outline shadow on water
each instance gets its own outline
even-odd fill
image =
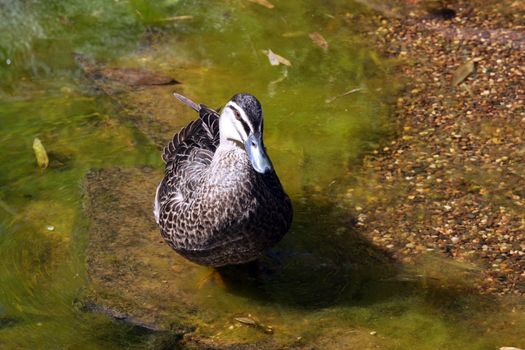
[[[385,251],[375,246],[360,234],[355,226],[356,220],[332,203],[316,201],[312,196],[295,203],[294,226],[284,239],[264,257],[257,261],[246,265],[221,267],[219,271],[230,292],[286,305],[309,309],[324,307],[340,303],[354,302],[362,298],[360,293],[362,286],[372,279],[387,278],[395,274],[395,266]]]
[[[246,265],[228,266],[218,269],[229,293],[272,304],[306,310],[313,310],[336,306],[372,306],[385,303],[385,313],[396,316],[407,311],[407,304],[401,301],[414,300],[429,311],[453,319],[461,319],[465,316],[479,312],[495,311],[499,306],[496,298],[478,293],[473,284],[479,272],[470,266],[448,261],[434,255],[426,255],[415,265],[406,266],[392,258],[389,254],[362,235],[356,220],[349,210],[331,200],[319,199],[312,195],[294,203],[295,215],[293,228],[278,245],[264,257],[257,261]]]

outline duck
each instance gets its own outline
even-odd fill
[[[198,104],[175,92],[175,97],[198,113],[199,117],[180,130],[164,148],[162,158],[165,163],[165,173],[156,191],[154,202],[154,215],[164,241],[178,254],[197,264],[214,267],[249,263],[261,257],[289,231],[293,216],[292,204],[281,183],[266,150],[263,140],[263,112],[261,104],[255,96],[247,93],[236,93],[219,112],[202,104]]]

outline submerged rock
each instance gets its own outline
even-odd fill
[[[87,58],[80,54],[76,54],[75,59],[84,72],[87,77],[95,81],[104,82],[108,84],[121,84],[124,86],[137,88],[138,87],[161,85],[169,85],[180,84],[180,82],[171,77],[153,72],[142,68],[132,67],[111,67],[91,62]]]
[[[115,168],[92,171],[87,175],[84,185],[86,196],[85,212],[90,222],[88,237],[87,257],[89,286],[79,299],[79,309],[88,312],[96,312],[128,324],[144,333],[158,335],[161,344],[175,340],[195,349],[256,349],[303,348],[304,343],[297,341],[297,332],[306,326],[308,333],[317,321],[301,325],[302,315],[294,322],[288,318],[297,310],[320,310],[331,305],[352,303],[365,277],[379,274],[375,269],[388,270],[382,254],[357,237],[333,238],[333,242],[319,247],[317,233],[320,228],[314,225],[277,247],[278,251],[257,262],[240,266],[229,266],[215,270],[193,264],[175,253],[161,238],[152,213],[152,202],[157,184],[162,176],[161,172],[144,167],[123,169]],[[316,208],[312,202],[296,220],[299,225],[309,218],[320,217],[313,212],[324,212],[325,208]],[[329,335],[322,333],[308,338],[323,343]],[[285,318],[280,312],[282,306],[287,310]],[[326,221],[321,220],[319,226],[329,227]]]
[[[242,345],[235,342],[226,344],[194,332],[200,326],[214,328],[212,321],[222,325],[232,318],[226,313],[219,317],[220,310],[212,310],[214,314],[210,315],[205,302],[197,296],[202,288],[200,281],[210,276],[210,269],[193,264],[175,253],[162,241],[152,213],[152,201],[155,189],[162,175],[160,171],[143,168],[122,169],[114,168],[93,171],[88,174],[84,184],[87,200],[85,208],[90,224],[87,252],[89,286],[78,300],[80,310],[104,314],[118,321],[124,322],[145,332],[158,334],[163,343],[176,339],[195,349],[242,349]],[[268,335],[255,329],[251,343],[257,341],[261,349],[274,348]]]
[[[192,264],[175,254],[161,239],[152,214],[152,197],[161,173],[147,170],[131,169],[116,169],[100,170],[89,173],[85,182],[85,188],[87,195],[87,214],[91,222],[87,252],[88,260],[88,274],[91,284],[91,292],[86,305],[92,305],[89,309],[102,310],[109,310],[120,319],[133,319],[133,323],[145,325],[151,329],[164,330],[183,329],[194,306],[191,300],[191,291],[187,290],[183,284],[186,276],[199,267]]]

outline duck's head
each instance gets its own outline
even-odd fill
[[[225,141],[233,142],[244,146],[252,166],[254,170],[260,173],[265,173],[270,171],[274,168],[266,152],[263,141],[263,117],[262,108],[260,102],[252,95],[244,93],[240,93],[233,96],[223,109],[219,121],[221,143]]]

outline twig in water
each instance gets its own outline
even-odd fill
[[[190,15],[182,15],[178,16],[174,16],[160,19],[159,21],[167,22],[170,21],[190,20],[192,20],[194,17]]]
[[[350,90],[339,95],[337,95],[331,98],[326,99],[325,102],[326,103],[330,103],[332,102],[338,98],[346,96],[354,93],[363,90],[363,88],[353,88],[355,89]]]

